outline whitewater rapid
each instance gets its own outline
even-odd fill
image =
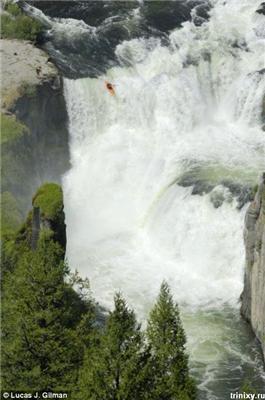
[[[244,174],[250,171],[254,183],[264,165],[264,135],[261,129],[260,115],[264,88],[264,75],[258,73],[264,61],[261,52],[265,41],[260,39],[261,15],[252,16],[259,3],[255,1],[251,7],[233,0],[225,5],[217,2],[209,22],[197,28],[190,22],[184,23],[182,28],[171,33],[171,47],[162,47],[158,40],[135,39],[121,44],[115,49],[122,65],[112,68],[107,75],[96,79],[65,80],[65,92],[70,120],[72,169],[65,179],[65,197],[68,232],[68,260],[90,278],[93,291],[109,306],[115,290],[122,290],[137,309],[154,300],[163,277],[169,280],[179,302],[197,306],[217,305],[221,302],[236,302],[242,289],[242,273],[244,254],[242,235],[244,208],[239,212],[236,207],[236,201],[221,187],[227,200],[217,210],[211,202],[210,194],[203,196],[191,196],[191,189],[177,186],[178,177],[195,167],[222,170],[225,176],[236,171],[234,179],[244,184]],[[112,99],[104,89],[104,79],[114,82],[117,95]],[[241,18],[230,18],[231,7],[236,7]],[[251,50],[234,46],[234,42],[244,42]]]
[[[165,48],[157,38],[141,38],[123,42],[115,48],[119,64],[100,77],[64,81],[69,120],[71,160],[72,167],[64,179],[64,188],[67,234],[67,257],[71,266],[89,278],[94,296],[104,305],[111,308],[114,292],[121,291],[143,321],[158,294],[160,283],[165,279],[170,283],[174,297],[180,304],[188,335],[194,368],[200,369],[199,362],[204,363],[203,386],[209,399],[217,399],[209,383],[215,379],[220,361],[232,365],[234,359],[242,370],[244,363],[253,367],[252,356],[240,347],[244,341],[243,334],[241,344],[232,338],[242,326],[238,316],[239,298],[243,285],[244,250],[243,241],[243,223],[247,204],[240,208],[236,197],[223,182],[227,180],[243,189],[256,183],[265,165],[265,138],[261,122],[262,105],[265,88],[264,69],[264,16],[255,13],[260,1],[213,1],[209,21],[198,27],[188,21],[170,34],[170,45]],[[196,195],[192,194],[193,187],[181,184],[184,176],[192,176],[195,170],[198,181],[215,183],[211,190]],[[115,85],[116,96],[110,97],[103,86],[106,79]],[[231,318],[235,320],[229,341],[224,333]],[[202,334],[204,319],[208,320],[208,335]],[[217,207],[212,200],[216,196],[222,200]]]

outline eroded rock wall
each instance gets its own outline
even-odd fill
[[[261,343],[265,360],[265,173],[264,173],[256,194],[254,201],[250,205],[246,213],[244,237],[246,253],[246,261],[244,287],[241,300],[242,300],[241,312],[244,317],[251,325],[256,336]]]
[[[36,48],[30,42],[13,40],[2,40],[3,54],[3,95],[1,107],[2,114],[6,119],[10,118],[23,125],[25,129],[20,134],[14,135],[11,128],[5,132],[5,140],[2,144],[1,152],[2,158],[2,192],[7,193],[16,199],[22,219],[26,216],[30,206],[32,197],[37,188],[46,181],[60,183],[62,175],[69,169],[68,120],[66,106],[63,93],[63,81],[57,70],[49,60],[47,55],[41,50]]]

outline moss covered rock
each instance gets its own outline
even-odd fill
[[[33,198],[32,203],[35,210],[38,209],[40,210],[39,217],[37,212],[33,213],[34,216],[33,220],[33,227],[40,226],[40,235],[43,236],[44,235],[49,238],[59,243],[65,251],[66,243],[66,231],[64,210],[63,197],[63,193],[61,188],[58,184],[52,183],[45,183],[39,188]],[[36,219],[40,218],[40,221],[34,220],[34,218]]]
[[[63,195],[61,187],[57,184],[53,183],[45,183],[39,188],[33,198],[32,203],[34,207],[40,207],[43,217],[52,220],[56,218],[63,209]]]

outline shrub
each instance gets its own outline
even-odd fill
[[[6,13],[1,15],[1,38],[16,39],[35,41],[42,29],[41,23],[35,20],[28,16],[24,15],[18,5],[13,3],[8,3],[5,8]]]

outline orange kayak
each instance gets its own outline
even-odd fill
[[[105,81],[105,86],[111,96],[114,96],[115,94],[114,85],[109,82]]]

